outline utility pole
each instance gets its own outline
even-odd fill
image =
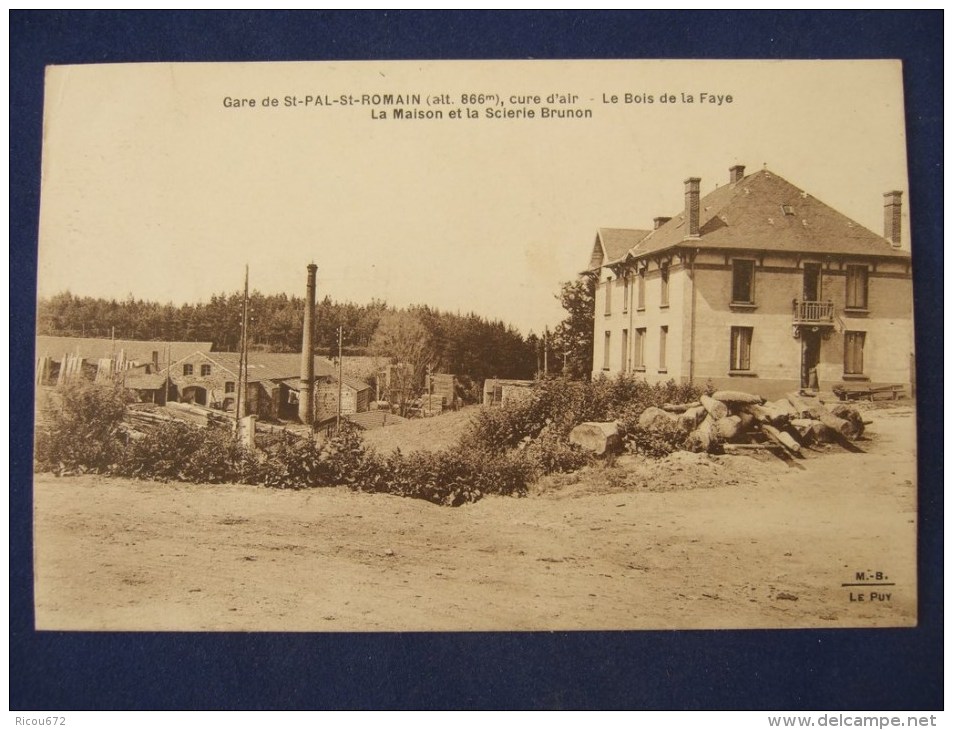
[[[544,332],[544,376],[548,375],[548,336],[549,338],[548,326]]]
[[[169,381],[171,374],[171,344],[167,344],[166,352],[167,356],[167,360],[166,377],[164,383],[165,396],[164,405],[168,405],[169,393]]]
[[[247,339],[248,317],[248,265],[246,264],[243,301],[242,306],[242,323],[241,327],[238,392],[236,402],[236,435],[238,432],[238,425],[244,414],[245,403],[247,399]]]
[[[337,407],[336,430],[340,432],[342,409],[343,381],[343,350],[342,346],[343,336],[343,325],[338,327],[338,396]]]

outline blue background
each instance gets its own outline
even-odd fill
[[[412,708],[587,709],[938,709],[942,707],[942,304],[943,12],[449,12],[74,12],[10,11],[10,279],[11,533],[10,556],[10,709],[408,709]],[[33,630],[31,501],[32,427],[33,339],[44,65],[48,64],[171,61],[418,59],[588,58],[896,58],[903,59],[913,224],[918,365],[920,482],[919,569],[920,627],[900,630],[519,633],[515,634],[278,634],[38,633]]]

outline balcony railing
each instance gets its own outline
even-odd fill
[[[809,301],[793,300],[793,318],[795,324],[830,325],[834,325],[834,302]]]

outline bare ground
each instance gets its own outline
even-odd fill
[[[382,453],[387,453],[398,448],[405,452],[424,450],[434,451],[454,446],[464,434],[474,416],[480,411],[480,406],[471,405],[454,412],[448,412],[435,417],[411,419],[399,424],[367,431],[363,434],[365,443]]]
[[[857,444],[866,454],[831,447],[790,466],[773,457],[675,455],[660,463],[625,457],[614,465],[546,479],[525,499],[492,497],[456,510],[404,498],[356,493],[340,488],[293,492],[232,485],[202,486],[92,477],[37,476],[35,483],[36,628],[55,630],[282,630],[286,631],[517,630],[908,626],[916,623],[916,500],[913,408],[902,406],[869,411],[871,437]],[[887,586],[842,586],[880,571]]]

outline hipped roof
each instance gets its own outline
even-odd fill
[[[910,258],[910,252],[892,246],[890,242],[768,170],[762,170],[714,190],[701,199],[699,205],[699,237],[689,238],[684,210],[656,229],[647,233],[633,229],[599,229],[597,241],[601,239],[607,251],[634,240],[623,255],[604,261],[603,266],[628,258],[639,258],[671,250],[699,248],[729,250],[752,250],[819,255],[834,254],[881,257],[901,260]]]

